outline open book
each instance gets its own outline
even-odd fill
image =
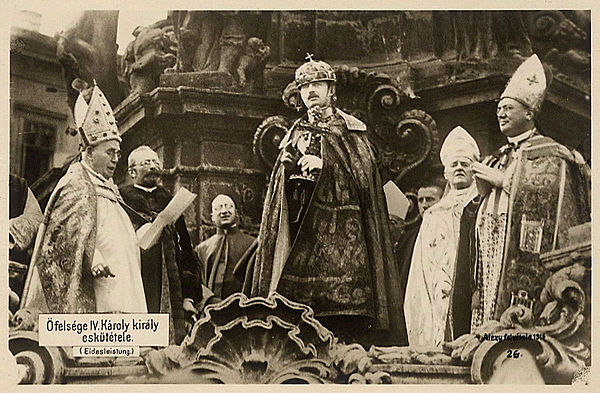
[[[182,186],[177,192],[165,209],[161,211],[153,222],[146,224],[139,228],[137,232],[138,238],[138,243],[141,249],[146,250],[154,245],[158,240],[164,227],[175,222],[191,204],[196,199],[197,195],[191,192]]]

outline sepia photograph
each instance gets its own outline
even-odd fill
[[[502,384],[589,385],[592,359],[592,239],[591,232],[592,98],[592,9],[435,9],[337,10],[179,9],[166,3],[147,3],[138,8],[95,9],[92,2],[63,13],[48,6],[14,7],[10,20],[8,156],[5,175],[8,195],[7,314],[9,385],[97,384]]]

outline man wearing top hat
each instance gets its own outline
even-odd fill
[[[89,105],[81,94],[75,105],[75,118],[82,140],[81,160],[71,165],[65,175],[60,179],[49,200],[44,216],[43,226],[39,233],[32,261],[32,269],[25,293],[23,306],[50,313],[147,312],[136,233],[124,207],[120,194],[112,179],[113,173],[121,155],[120,148],[121,139],[109,104],[98,87],[94,86]]]
[[[380,177],[363,122],[335,107],[335,73],[328,63],[310,60],[296,70],[295,80],[308,113],[295,122],[281,143],[281,151],[272,172],[266,195],[253,273],[246,276],[251,279],[251,295],[265,297],[275,292],[312,307],[318,319],[344,341],[374,342],[398,342],[403,323],[401,317],[401,296],[390,238],[387,209]],[[375,340],[375,332],[382,334]]]
[[[408,278],[404,308],[409,345],[414,346],[439,346],[445,341],[451,341],[453,336],[451,318],[450,295],[454,288],[457,249],[459,238],[460,222],[464,207],[477,196],[477,189],[473,177],[471,165],[479,159],[479,150],[476,142],[465,129],[459,126],[453,129],[446,138],[441,148],[440,156],[444,169],[444,176],[447,181],[446,191],[441,199],[423,213],[423,219],[415,245]]]
[[[472,328],[492,319],[498,320],[507,307],[514,303],[525,304],[537,317],[541,311],[539,297],[549,273],[540,263],[540,254],[568,246],[568,231],[570,227],[590,221],[589,170],[580,154],[541,134],[535,120],[541,108],[547,85],[543,67],[537,56],[533,55],[520,65],[508,83],[497,106],[497,118],[501,132],[507,137],[509,143],[480,163],[474,163],[472,167],[477,184],[483,197],[477,214],[475,226],[475,245],[473,272],[475,292],[472,299]]]

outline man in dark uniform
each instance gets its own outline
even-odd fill
[[[177,343],[185,336],[184,311],[196,312],[193,306],[193,300],[199,297],[194,255],[184,218],[180,216],[174,224],[167,226],[163,231],[159,243],[142,252],[142,276],[148,309],[150,313],[166,312],[171,315],[175,331],[174,339]],[[133,181],[133,184],[122,187],[120,193],[127,204],[149,221],[153,221],[172,199],[172,194],[158,183],[161,164],[157,154],[147,146],[140,146],[130,153],[128,160],[128,173]],[[139,216],[129,214],[136,230],[145,223]]]

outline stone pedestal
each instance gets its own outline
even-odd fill
[[[207,71],[203,72],[172,73],[162,74],[160,78],[160,87],[173,87],[186,86],[200,88],[225,89],[233,87],[235,82],[231,74],[227,72],[215,71]]]

